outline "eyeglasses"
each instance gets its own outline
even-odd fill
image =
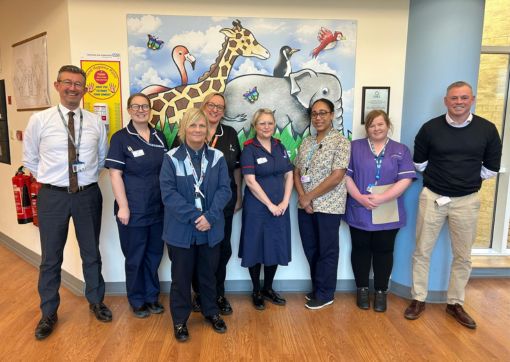
[[[82,89],[84,88],[84,84],[81,82],[74,82],[70,80],[58,80],[56,81],[64,85],[65,87],[70,88],[74,85],[75,88],[78,89]]]
[[[323,118],[328,114],[333,113],[331,112],[322,111],[318,112],[312,112],[311,115],[312,120],[313,118],[317,118],[318,117]]]
[[[140,104],[132,104],[128,107],[131,109],[135,111],[140,111],[138,110],[147,111],[151,108],[149,104],[138,105]]]
[[[221,105],[213,104],[215,103],[208,102],[207,104],[206,102],[206,106],[209,110],[213,110],[215,109],[219,111],[223,111],[225,110],[225,106]]]

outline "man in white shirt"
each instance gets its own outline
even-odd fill
[[[86,286],[85,293],[90,309],[99,321],[106,322],[112,321],[112,313],[103,302],[105,290],[105,286],[101,271],[102,264],[99,248],[99,239],[102,209],[102,196],[97,183],[99,170],[103,167],[107,151],[107,131],[98,116],[80,108],[81,99],[86,92],[85,83],[87,74],[81,69],[71,64],[60,67],[54,86],[60,96],[60,104],[33,115],[30,119],[25,132],[24,142],[23,163],[42,184],[38,197],[38,210],[41,247],[41,261],[38,288],[41,300],[42,317],[35,330],[35,337],[40,341],[51,334],[58,319],[57,312],[60,302],[59,291],[64,247],[66,242],[70,217],[72,217],[81,254],[84,278]]]

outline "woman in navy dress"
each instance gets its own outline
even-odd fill
[[[163,252],[162,232],[163,228],[163,207],[159,183],[159,175],[164,155],[168,150],[165,137],[161,132],[149,126],[150,112],[150,102],[147,96],[139,92],[129,97],[127,105],[131,120],[127,126],[114,134],[111,139],[110,146],[105,165],[109,169],[115,201],[114,207],[119,233],[121,248],[125,258],[126,287],[128,300],[136,317],[143,318],[163,312],[164,308],[158,300],[160,289],[158,270]]]
[[[287,265],[291,258],[291,243],[290,220],[288,206],[293,185],[292,166],[287,151],[280,141],[272,137],[275,130],[275,121],[272,111],[268,109],[259,109],[253,116],[252,125],[256,131],[256,137],[245,142],[241,157],[241,168],[247,186],[243,203],[242,227],[239,254],[243,267],[248,267],[253,286],[252,300],[255,308],[260,310],[264,309],[264,298],[277,305],[283,305],[287,302],[271,288],[278,265]],[[260,278],[261,264],[264,264],[264,287],[260,288]]]

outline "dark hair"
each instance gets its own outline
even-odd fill
[[[334,105],[330,100],[323,98],[322,98],[313,102],[309,108],[308,109],[308,116],[311,117],[312,108],[316,103],[321,102],[325,103],[329,109],[330,112],[334,113]]]
[[[136,97],[142,97],[146,99],[149,105],[151,105],[151,103],[150,99],[146,94],[142,93],[135,93],[131,95],[130,96],[127,101],[127,107],[129,108],[132,102],[132,100]]]
[[[368,130],[376,117],[382,116],[388,128],[388,129],[392,129],[392,127],[393,127],[388,115],[387,114],[384,110],[372,110],[366,115],[365,119],[365,123],[364,125],[366,133],[368,134]]]
[[[66,72],[83,75],[84,81],[85,83],[86,79],[86,73],[80,68],[76,66],[72,65],[64,65],[59,69],[57,77],[57,80],[60,80],[60,77],[61,73]]]

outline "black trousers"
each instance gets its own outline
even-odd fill
[[[40,306],[43,316],[50,316],[56,312],[60,303],[59,289],[61,282],[61,267],[63,260],[63,253],[67,238],[70,218],[72,217],[79,246],[85,284],[85,295],[89,303],[100,303],[104,300],[105,286],[101,271],[102,265],[99,247],[99,238],[101,225],[102,203],[102,197],[99,187],[96,185],[72,195],[64,191],[42,188],[38,196],[38,209],[41,246],[41,262],[39,276],[38,289],[41,300]]]
[[[226,267],[232,255],[231,238],[232,229],[233,215],[225,216],[224,239],[220,243],[220,253],[218,265],[216,272],[216,297],[224,296],[225,292]],[[196,269],[193,274],[192,282],[192,286],[195,293],[200,293],[198,278]]]
[[[352,243],[351,260],[356,286],[360,288],[369,286],[369,275],[371,266],[373,267],[374,279],[374,286],[375,290],[382,290],[384,291],[388,289],[388,284],[393,265],[393,255],[395,239],[399,229],[376,231],[367,231],[350,227],[350,231]]]
[[[191,286],[192,276],[196,267],[201,300],[201,307],[203,316],[210,316],[220,313],[216,301],[216,291],[215,287],[216,283],[215,271],[217,267],[220,254],[220,243],[211,248],[207,243],[202,245],[191,245],[189,249],[169,245],[168,250],[171,263],[171,273],[172,279],[170,293],[170,310],[174,325],[184,323],[188,320],[190,314],[192,309],[191,296]]]

